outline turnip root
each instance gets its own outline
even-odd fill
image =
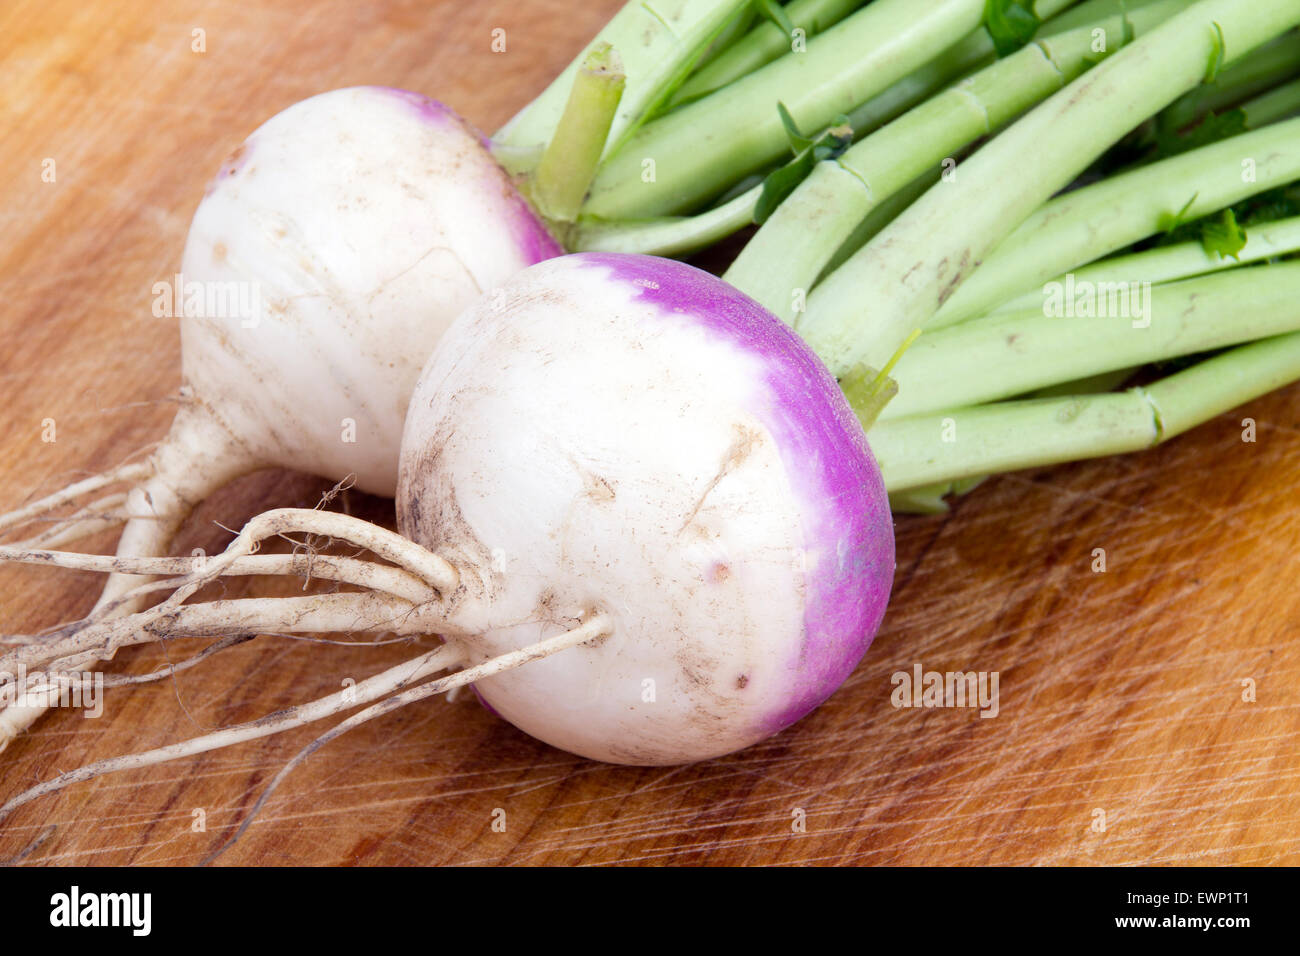
[[[601,609],[617,623],[610,640],[478,683],[479,693],[504,718],[544,741],[587,757],[621,763],[667,764],[698,760],[743,748],[787,726],[827,698],[858,662],[883,615],[894,568],[892,526],[884,490],[860,426],[835,382],[801,341],[758,305],[712,276],[670,260],[615,254],[580,254],[531,267],[457,321],[424,372],[408,412],[397,504],[402,533],[445,556],[461,573],[452,619],[463,632],[480,635],[465,651],[471,661],[507,652]]]
[[[402,417],[420,369],[451,320],[477,296],[523,267],[562,251],[493,158],[479,135],[448,108],[417,93],[364,86],[333,91],[296,103],[261,126],[225,162],[196,211],[185,248],[179,283],[161,303],[179,316],[182,341],[182,403],[169,434],[148,460],[84,481],[0,519],[0,527],[12,527],[115,483],[133,483],[129,496],[101,499],[25,545],[50,546],[128,517],[118,548],[120,556],[162,555],[191,506],[229,480],[259,468],[279,465],[338,479],[351,475],[360,489],[389,496],[395,492]],[[29,707],[0,712],[0,749],[36,716]],[[115,574],[107,581],[97,612],[140,582],[136,577]],[[117,604],[118,613],[136,609],[135,601]]]
[[[224,553],[209,559],[158,606],[123,619],[89,622],[17,647],[0,660],[0,669],[74,662],[125,644],[196,635],[227,637],[263,630],[440,633],[446,645],[360,684],[352,700],[334,695],[283,715],[65,774],[15,798],[5,809],[100,772],[142,766],[281,730],[372,702],[327,737],[407,702],[472,681],[491,710],[542,741],[590,758],[624,764],[668,765],[702,760],[739,750],[782,730],[820,704],[844,681],[866,650],[884,614],[894,571],[893,532],[885,490],[861,427],[833,378],[797,336],[771,314],[715,277],[680,263],[630,254],[582,254],[548,260],[517,274],[454,321],[422,374],[407,412],[396,506],[402,535],[331,512],[285,509],[255,517]],[[305,531],[366,549],[387,563],[335,559],[329,574],[362,587],[355,592],[186,604],[201,586],[228,573],[254,573],[260,541]],[[74,567],[162,572],[180,569],[162,562],[47,554],[25,558]],[[260,571],[292,573],[290,561],[270,555]],[[423,678],[448,666],[462,670],[429,683]]]
[[[194,215],[181,272],[206,284],[259,280],[265,305],[257,324],[222,317],[181,319],[184,381],[230,430],[248,458],[330,476],[355,475],[359,489],[386,496],[394,493],[403,414],[420,369],[449,323],[479,295],[523,267],[562,252],[470,127],[447,108],[418,94],[376,87],[338,90],[303,101],[266,123],[229,159]],[[340,436],[348,420],[355,422],[355,442]]]

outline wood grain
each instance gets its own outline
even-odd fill
[[[777,738],[726,759],[677,769],[616,768],[585,762],[531,740],[464,698],[409,707],[331,744],[298,769],[222,863],[239,864],[1282,863],[1300,863],[1300,591],[1297,586],[1300,389],[1291,387],[1144,455],[1009,476],[981,486],[946,517],[898,519],[899,572],[887,624],[853,677],[825,706]],[[176,271],[189,217],[220,159],[261,120],[310,93],[360,82],[404,86],[439,96],[490,130],[541,89],[617,6],[614,2],[233,3],[17,0],[0,7],[0,302],[0,503],[6,507],[135,454],[165,434],[179,377],[176,327],[150,315],[151,285]],[[101,779],[22,808],[0,831],[0,858],[35,864],[193,864],[222,843],[277,768],[315,735],[307,730],[178,763]],[[102,720],[57,710],[0,757],[0,799],[85,761],[168,742],[319,695],[410,655],[412,646],[326,645],[264,636],[167,681],[116,694]],[[186,528],[177,552],[224,547],[230,528],[268,505],[314,504],[325,482],[277,471],[240,480],[206,503]],[[29,631],[80,615],[93,603],[93,575],[0,568],[0,630]],[[973,709],[895,709],[891,674],[923,668],[1000,673],[1000,715],[982,720]],[[143,672],[184,647],[124,654],[116,669]],[[392,503],[352,496],[352,511],[391,523]],[[271,583],[232,583],[228,594],[275,593]],[[508,53],[489,52],[492,28],[507,29]],[[1243,417],[1258,421],[1257,442],[1242,442]],[[206,53],[191,52],[192,29],[206,30]],[[57,182],[41,181],[43,159],[56,160]],[[56,420],[57,442],[41,442],[45,418]],[[1094,548],[1106,549],[1106,573],[1092,571]],[[1256,682],[1257,701],[1242,701],[1245,678]],[[496,809],[505,810],[505,832],[491,828]]]

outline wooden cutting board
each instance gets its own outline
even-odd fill
[[[1142,455],[1001,477],[960,501],[950,516],[898,519],[899,572],[889,615],[867,658],[832,700],[786,733],[730,758],[669,770],[591,764],[533,741],[465,699],[424,701],[335,741],[300,767],[221,862],[235,864],[612,863],[1300,863],[1300,563],[1300,388],[1290,388],[1215,420],[1190,435]],[[178,330],[150,314],[151,286],[177,269],[189,217],[219,161],[261,121],[308,94],[362,82],[408,87],[442,98],[491,131],[544,86],[618,6],[615,0],[205,3],[10,1],[0,12],[0,505],[6,507],[118,462],[163,437],[179,380]],[[198,758],[100,779],[27,806],[1,826],[0,858],[42,864],[192,864],[223,843],[277,768],[316,735],[308,729]],[[261,637],[168,680],[114,693],[103,719],[57,710],[0,757],[0,798],[91,760],[158,745],[337,690],[342,677],[369,674],[412,654],[409,646],[340,646]],[[266,506],[314,505],[326,482],[278,471],[241,480],[204,504],[176,546],[217,551],[241,522]],[[97,577],[37,568],[0,568],[0,631],[27,632],[81,615],[92,605]],[[894,673],[922,670],[998,672],[1000,712],[893,707]],[[392,523],[392,503],[351,495],[353,513]],[[142,673],[166,659],[158,650],[122,655],[114,669]],[[228,595],[278,593],[262,580],[230,584]],[[506,30],[507,52],[491,53],[492,29]],[[1244,417],[1256,420],[1257,442],[1242,442]],[[41,440],[46,418],[55,420],[55,442]],[[1095,549],[1105,549],[1106,571],[1094,571]]]

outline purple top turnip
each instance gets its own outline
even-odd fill
[[[885,491],[862,430],[833,378],[799,338],[762,307],[709,274],[670,260],[614,254],[583,254],[552,260],[524,270],[457,319],[422,375],[407,416],[397,502],[401,531],[456,566],[461,588],[448,599],[449,636],[475,663],[534,643],[602,611],[614,622],[610,637],[478,682],[477,688],[491,708],[532,735],[584,756],[621,763],[664,764],[698,760],[740,749],[781,730],[823,701],[846,678],[866,649],[884,613],[894,568],[892,525]]]

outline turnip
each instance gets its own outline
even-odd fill
[[[106,770],[143,765],[275,732],[401,691],[401,702],[471,682],[496,713],[544,741],[593,759],[630,764],[671,764],[702,760],[749,746],[798,720],[832,693],[860,660],[882,619],[895,569],[892,525],[885,490],[860,425],[832,376],[797,336],[763,308],[710,274],[670,260],[617,254],[582,254],[553,259],[520,272],[453,322],[421,376],[407,414],[397,497],[400,536],[341,514],[288,510],[263,514],[159,606],[126,619],[96,622],[12,651],[0,668],[89,660],[119,644],[199,634],[346,629],[444,634],[446,646],[358,685],[352,699],[338,695],[283,715],[65,775],[9,804]],[[321,533],[368,549],[391,564],[326,562],[327,575],[364,586],[363,592],[183,605],[199,586],[223,573],[290,572],[294,558],[271,556],[249,566],[260,539],[295,532]],[[121,560],[50,556],[51,563],[122,568]],[[429,674],[456,665],[462,673],[430,682]],[[131,569],[165,571],[176,565],[142,562]]]
[[[338,480],[353,475],[357,488],[386,496],[395,493],[402,415],[421,367],[446,327],[473,299],[517,270],[562,251],[473,129],[448,108],[415,92],[363,86],[325,93],[295,104],[260,126],[225,162],[194,213],[177,284],[163,300],[179,315],[182,344],[182,402],[168,436],[146,461],[87,480],[0,519],[8,527],[120,481],[135,484],[124,502],[111,498],[108,523],[128,517],[117,552],[122,556],[161,556],[190,507],[232,478],[266,466],[292,467]],[[29,543],[50,546],[103,525],[104,500]],[[0,748],[36,715],[29,709],[11,708],[0,714]],[[138,579],[113,575],[95,609],[100,612]]]
[[[778,731],[825,699],[859,660],[883,614],[893,569],[892,531],[884,494],[860,426],[833,380],[807,348],[754,302],[706,273],[665,259],[584,253],[529,268],[459,322],[424,372],[408,413],[398,497],[398,523],[405,535],[448,558],[460,571],[456,626],[479,636],[470,659],[506,653],[601,609],[614,621],[614,634],[597,650],[570,654],[482,682],[480,692],[502,716],[539,738],[584,756],[624,763],[680,763],[733,751]]]
[[[563,251],[487,151],[485,141],[450,109],[415,92],[365,87],[337,90],[302,101],[270,119],[233,152],[210,185],[193,218],[179,274],[183,288],[168,291],[163,305],[175,304],[182,336],[183,401],[171,433],[149,461],[83,482],[3,517],[7,527],[118,480],[141,480],[124,514],[140,514],[124,535],[154,552],[185,507],[235,475],[269,465],[286,465],[329,476],[355,475],[358,488],[392,495],[403,413],[419,369],[448,323],[480,293],[524,266]]]

